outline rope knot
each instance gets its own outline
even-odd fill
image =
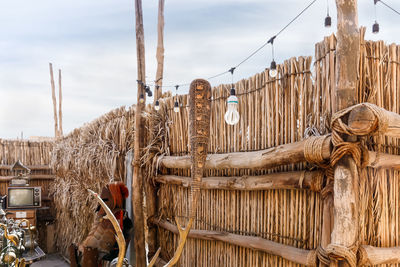
[[[326,249],[326,253],[330,256],[328,257],[343,259],[347,261],[350,266],[351,267],[356,267],[357,265],[357,258],[356,251],[357,253],[357,248],[358,247],[354,246],[350,248],[337,244],[329,244]]]

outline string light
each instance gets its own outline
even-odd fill
[[[329,3],[328,1],[330,0],[327,0],[327,17],[326,15],[324,24],[326,28],[332,27],[331,26],[331,18],[329,14]]]
[[[158,99],[157,101],[156,99],[154,108],[156,111],[160,110],[160,107]]]
[[[177,92],[178,92],[179,85],[175,85],[176,91],[176,100],[174,104],[174,112],[176,113],[180,111],[179,106],[178,100],[178,96]]]
[[[143,104],[145,102],[144,95],[143,93],[140,93],[139,99],[139,103]],[[143,82],[141,80],[137,80],[138,84],[139,84],[138,89],[139,90],[141,91],[142,90],[142,86],[145,86]]]
[[[400,12],[396,10],[392,7],[388,5],[388,4],[381,0],[376,0],[376,2],[379,2],[386,6],[387,8],[391,9],[391,10],[399,15],[400,15]]]
[[[374,0],[374,6],[375,18],[375,22],[372,27],[372,32],[375,34],[379,33],[379,25],[377,21],[377,18],[376,5],[379,0]]]
[[[271,39],[274,39],[284,31],[295,21],[306,11],[318,0],[312,0],[304,9],[291,20],[276,34],[268,41],[263,44],[244,59],[238,64],[234,67],[237,68],[241,65],[247,61],[256,54],[262,49],[269,43]],[[230,72],[229,70],[225,71],[210,77],[206,79],[208,79],[208,80],[216,78],[226,74]],[[166,88],[172,88],[177,86],[175,85],[164,85],[161,87]],[[183,84],[178,84],[181,86],[191,85],[189,84],[191,83],[187,83]],[[271,65],[277,66],[276,65],[276,63],[271,62]],[[276,71],[276,66],[275,68]]]
[[[238,99],[236,96],[236,94],[233,81],[233,75],[235,68],[236,67],[232,67],[229,71],[231,74],[232,80],[231,85],[232,83],[232,87],[230,91],[230,95],[227,100],[227,110],[224,116],[225,122],[230,125],[234,125],[238,123],[240,118],[240,116],[238,110]]]
[[[226,74],[230,72],[232,75],[232,86],[231,90],[230,95],[227,102],[229,111],[229,107],[236,111],[237,115],[234,119],[228,119],[227,123],[230,122],[234,122],[235,125],[239,120],[240,116],[237,111],[238,101],[236,95],[235,89],[233,85],[233,71],[247,61],[256,54],[268,44],[271,43],[272,49],[272,60],[269,73],[272,78],[276,77],[277,73],[278,73],[276,63],[274,59],[274,48],[273,43],[275,38],[279,35],[285,30],[318,0],[312,0],[308,5],[278,32],[271,38],[254,51],[234,67],[227,71],[222,72],[213,76],[209,77],[208,80],[216,78]],[[174,105],[174,111],[179,113],[180,109],[178,99],[178,94],[177,94],[179,86],[183,86],[190,85],[190,83],[181,84],[175,85],[167,85],[159,86],[157,83],[161,78],[155,82],[155,86],[156,90],[162,87],[164,88],[169,87],[176,87],[176,99]],[[159,110],[160,108],[158,99],[157,101],[156,99],[154,109]],[[144,101],[144,96],[142,93],[140,96],[140,102],[143,103]],[[327,16],[326,21],[329,16],[329,10],[328,8]],[[148,95],[150,91],[150,97],[152,94],[150,90],[146,92]],[[229,98],[234,100],[229,102]],[[139,82],[143,85],[139,80]]]
[[[277,69],[276,62],[274,60],[274,40],[276,37],[277,36],[273,36],[268,42],[269,43],[271,43],[272,51],[272,61],[270,66],[269,75],[273,78],[275,78],[277,75]]]
[[[144,98],[144,94],[142,92],[140,95],[139,101],[140,103],[144,103],[145,102]]]
[[[146,86],[147,89],[146,90],[148,97],[152,97],[152,91],[151,91],[149,86]]]

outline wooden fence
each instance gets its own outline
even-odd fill
[[[53,175],[50,166],[51,153],[53,146],[53,142],[45,141],[45,142],[11,140],[0,139],[0,195],[4,195],[7,194],[7,190],[10,179],[12,176],[10,169],[13,164],[18,160],[31,169],[31,180],[30,184],[34,186],[42,186],[43,191],[42,193],[45,198],[48,196],[48,191],[50,183],[54,180],[55,176]]]
[[[257,237],[309,251],[317,249],[321,242],[322,216],[322,198],[320,192],[307,189],[258,189],[249,190],[244,187],[222,186],[233,182],[268,174],[310,170],[313,164],[300,163],[271,168],[209,168],[204,175],[213,181],[214,185],[202,189],[194,228],[194,238],[189,238],[178,266],[296,266],[300,264],[265,252],[269,249],[249,248],[253,245],[239,245],[228,238],[213,238],[211,234],[205,237],[197,234],[196,230],[207,230],[220,235],[238,235],[243,238]],[[289,59],[278,67],[279,73],[276,78],[271,78],[266,71],[235,84],[239,104],[240,122],[234,126],[226,125],[224,117],[230,86],[224,85],[213,88],[212,94],[210,154],[260,151],[299,141],[310,135],[323,135],[330,132],[330,123],[333,112],[332,100],[335,86],[335,58],[336,38],[332,35],[315,45],[315,59],[301,57]],[[360,243],[381,247],[400,246],[400,225],[399,170],[367,167],[365,176],[360,183],[360,224],[359,236]],[[400,113],[400,46],[364,40],[364,28],[361,32],[361,53],[359,69],[360,80],[357,91],[358,102],[371,102],[390,111]],[[178,243],[174,219],[178,219],[183,226],[187,223],[190,194],[189,183],[190,169],[167,167],[161,163],[158,176],[153,178],[159,182],[158,209],[154,222],[158,225],[158,245],[162,247],[161,257],[166,260],[172,257]],[[165,99],[167,128],[165,138],[169,148],[163,152],[170,156],[184,156],[189,154],[188,119],[188,95],[178,96],[182,106],[178,114],[173,111],[175,97]],[[365,141],[371,151],[399,155],[399,141],[395,138],[368,137]],[[229,182],[226,177],[234,177]]]
[[[42,190],[42,208],[36,211],[38,225],[37,225],[40,237],[39,242],[40,247],[46,251],[54,251],[52,247],[47,247],[47,225],[53,222],[54,218],[54,206],[52,199],[49,195],[49,188],[54,183],[55,177],[54,173],[50,167],[50,161],[54,142],[50,141],[39,141],[17,140],[8,140],[0,139],[0,195],[4,195],[8,194],[7,190],[11,179],[14,175],[10,169],[14,163],[18,160],[31,169],[30,182],[30,186],[41,186]]]

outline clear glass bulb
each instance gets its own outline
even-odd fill
[[[154,109],[157,111],[160,110],[160,107],[158,99],[155,103]]]
[[[180,110],[179,105],[180,104],[176,101],[174,105],[174,110],[173,108],[174,112],[178,113]]]
[[[144,97],[143,93],[142,95],[141,93],[139,100],[140,103],[144,103],[145,102]]]
[[[274,78],[275,77],[277,76],[278,71],[275,69],[270,69],[269,72],[270,77]]]
[[[232,125],[238,124],[240,117],[238,110],[238,99],[235,95],[231,95],[227,100],[227,110],[225,114],[224,118],[227,124]]]

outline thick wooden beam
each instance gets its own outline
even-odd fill
[[[400,138],[400,115],[396,113],[388,111],[380,107],[374,105],[368,104],[360,104],[355,107],[350,111],[348,121],[348,125],[353,131],[363,133],[363,135],[371,134],[375,132],[379,124],[379,120],[376,114],[379,114],[381,120],[387,122],[387,123],[381,131],[380,133],[388,136]],[[371,108],[376,109],[375,114]]]
[[[143,191],[143,170],[141,162],[142,151],[145,146],[145,122],[142,113],[145,108],[145,100],[141,104],[140,97],[142,95],[146,99],[144,87],[145,80],[145,57],[144,34],[142,6],[142,0],[135,0],[136,35],[137,61],[137,76],[139,81],[137,91],[137,100],[135,114],[134,156],[133,164],[132,189],[132,201],[134,225],[134,247],[136,259],[135,267],[145,267],[147,264],[145,246],[145,232],[144,217],[143,202],[144,198]]]
[[[316,266],[316,250],[309,250],[301,249],[268,240],[258,237],[240,235],[224,232],[192,229],[189,233],[188,238],[215,241],[219,241],[234,245],[261,251],[265,252],[269,254],[276,255],[293,262],[307,266]],[[163,220],[152,220],[153,223],[173,233],[178,234],[178,229],[175,225]]]
[[[360,258],[359,265],[362,266],[368,266],[384,264],[391,264],[400,263],[400,247],[375,247],[366,245],[362,245],[360,248],[360,254],[359,252]]]
[[[238,168],[250,168],[254,169],[259,168],[269,168],[306,161],[305,154],[304,156],[305,146],[307,141],[303,140],[298,142],[282,145],[264,150],[249,152],[239,152],[224,154],[209,154],[204,168],[211,169]],[[161,159],[161,164],[163,167],[170,168],[187,169],[191,167],[190,156],[183,156],[179,157],[175,156],[166,156]],[[322,146],[322,156],[324,160],[329,159],[332,151],[331,138],[327,137]]]
[[[308,172],[300,171],[294,171],[292,172],[276,173],[264,175],[256,176],[226,177],[207,177],[203,178],[199,188],[204,189],[212,189],[235,190],[257,190],[280,189],[312,189],[320,192],[322,184],[323,173],[319,171],[312,171]],[[192,179],[189,177],[170,175],[163,175],[155,178],[158,183],[179,185],[185,187],[190,187]]]
[[[339,111],[354,105],[357,103],[357,92],[359,53],[360,52],[358,23],[357,6],[357,0],[336,0],[337,12],[337,34],[335,91],[336,99],[333,100],[336,102],[335,111]],[[358,196],[358,174],[357,167],[354,160],[349,156],[344,156],[334,167],[334,191],[333,195],[334,199],[334,219],[333,230],[331,236],[331,244],[327,247],[334,251],[333,256],[342,256],[336,255],[338,250],[334,250],[335,246],[350,248],[356,243],[358,236]],[[337,261],[339,266],[348,266],[356,261],[355,255],[346,261],[341,260]],[[347,138],[346,141],[352,142],[356,141],[356,137],[352,138]],[[332,261],[330,266],[335,266],[336,262]]]

